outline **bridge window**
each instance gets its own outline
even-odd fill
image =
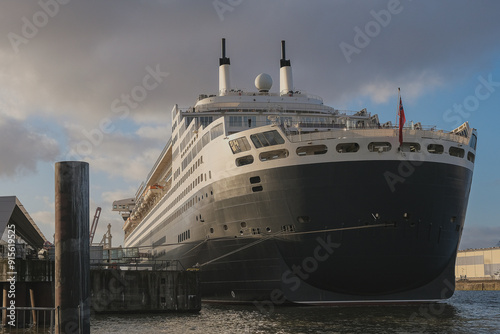
[[[211,116],[201,116],[200,118],[199,116],[200,123],[205,129],[208,125],[212,123],[213,119],[213,117]]]
[[[256,127],[256,116],[244,116],[244,126],[248,126],[249,128],[253,127]]]
[[[247,151],[251,149],[250,145],[246,137],[243,137],[239,138],[232,140],[229,141],[229,146],[230,146],[233,153],[234,154]]]
[[[242,125],[242,117],[240,116],[229,116],[229,125],[232,127],[241,127]]]
[[[257,149],[258,148],[272,146],[277,145],[284,144],[284,140],[281,136],[276,130],[271,130],[273,131],[269,131],[261,133],[251,135],[251,139]]]

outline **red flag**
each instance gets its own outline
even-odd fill
[[[399,114],[398,112],[399,118],[399,142],[401,147],[403,140],[402,129],[403,131],[403,126],[406,121],[404,110],[402,103],[401,97],[400,96],[399,109]]]

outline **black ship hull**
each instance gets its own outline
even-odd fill
[[[405,302],[438,300],[451,297],[454,291],[454,271],[455,259],[465,218],[473,171],[450,163],[394,161],[352,161],[304,165],[262,170],[227,178],[211,185],[200,193],[213,193],[209,200],[194,207],[205,225],[212,227],[206,240],[187,244],[166,253],[165,258],[179,258],[185,266],[198,266],[201,272],[202,294],[205,301],[238,303],[243,302],[264,306],[293,302],[314,304]]]

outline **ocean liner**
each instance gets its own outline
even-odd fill
[[[400,124],[380,123],[377,115],[372,115],[365,109],[355,112],[343,111],[324,105],[320,97],[294,89],[290,59],[286,59],[284,40],[281,45],[279,92],[271,92],[272,77],[262,72],[255,80],[256,91],[243,91],[230,87],[230,62],[222,39],[222,55],[219,61],[219,93],[212,95],[200,95],[195,105],[188,108],[173,107],[171,137],[145,180],[133,198],[115,201],[113,210],[120,211],[124,219],[125,247],[137,247],[157,260],[179,260],[184,267],[199,268],[202,285],[202,299],[207,302],[250,303],[298,303],[318,305],[349,303],[401,303],[438,300],[450,297],[454,291],[454,265],[464,223],[473,174],[477,135],[467,122],[449,132],[405,121],[401,102]]]

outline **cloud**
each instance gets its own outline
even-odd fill
[[[459,249],[480,248],[484,248],[493,247],[497,246],[500,241],[500,226],[474,226],[476,225],[469,226],[465,225],[460,246]]]
[[[23,115],[45,113],[88,126],[96,126],[104,116],[116,116],[112,110],[113,101],[131,93],[133,88],[142,84],[148,66],[157,66],[171,74],[132,109],[127,117],[135,121],[142,118],[150,120],[170,110],[175,102],[183,106],[192,105],[198,94],[217,92],[217,64],[220,37],[228,37],[228,52],[231,59],[234,86],[253,89],[253,78],[263,70],[277,77],[280,39],[288,39],[288,55],[294,67],[295,86],[335,101],[367,94],[376,102],[384,102],[399,86],[417,96],[441,83],[449,82],[470,73],[468,69],[489,65],[488,50],[499,49],[493,38],[500,25],[495,14],[500,10],[500,3],[490,2],[485,7],[466,1],[419,2],[401,1],[402,12],[392,16],[388,23],[348,64],[339,45],[343,42],[355,45],[356,27],[364,29],[366,24],[375,20],[371,13],[386,10],[389,2],[382,0],[350,5],[343,2],[318,1],[313,4],[292,1],[285,6],[281,3],[264,1],[241,4],[226,12],[222,21],[211,2],[200,2],[194,7],[192,3],[155,1],[145,2],[72,2],[59,8],[58,13],[15,53],[7,37],[0,40],[0,61],[3,65],[0,77],[0,101],[16,96],[16,101],[9,102],[11,111]],[[3,2],[0,6],[2,17],[2,32],[22,35],[23,17],[29,20],[42,8],[35,2],[21,5],[17,2]],[[479,49],[487,56],[479,61],[477,53]],[[447,17],[466,17],[466,20],[446,20]],[[293,19],[299,17],[300,25]],[[276,30],[277,19],[280,23]]]
[[[59,146],[56,140],[40,132],[41,130],[32,127],[13,119],[3,118],[0,122],[0,151],[2,155],[2,159],[0,159],[0,176],[6,177],[10,177],[26,173],[35,173],[37,168],[37,162],[43,162],[54,161],[59,153]]]
[[[161,132],[161,126],[152,128],[156,129],[150,135],[138,136],[117,131],[107,134],[94,132],[92,136],[82,138],[80,131],[68,131],[69,145],[72,153],[89,163],[93,172],[103,172],[108,175],[108,179],[117,179],[122,178],[127,182],[138,182],[143,181],[156,160],[167,141],[166,135],[161,139],[156,138],[157,132]]]
[[[397,95],[397,88],[403,87],[402,93],[403,93],[406,100],[416,99],[427,91],[435,89],[443,84],[443,80],[435,74],[426,72],[421,72],[423,73],[411,74],[405,78],[373,82],[361,86],[361,90],[375,103],[386,103],[391,99],[395,101],[394,96]]]
[[[136,132],[137,135],[142,138],[155,139],[159,140],[160,141],[166,142],[171,132],[169,127],[165,126],[141,126]]]

